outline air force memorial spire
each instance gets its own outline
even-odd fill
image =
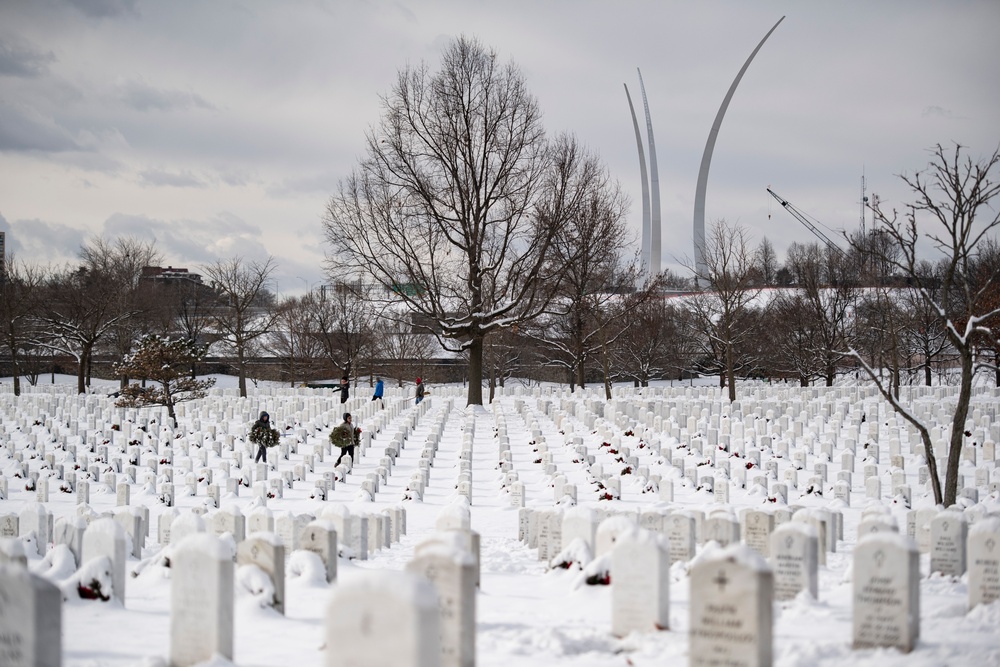
[[[645,90],[640,72],[639,77],[645,112],[649,149],[649,169],[647,174],[646,161],[641,138],[641,133],[627,85],[625,88],[634,127],[640,162],[640,175],[642,182],[643,216],[641,253],[645,278],[649,279],[661,272],[661,229],[658,172],[651,118]],[[707,273],[707,263],[705,257],[705,203],[708,175],[717,138],[721,124],[735,91],[751,63],[764,44],[785,17],[781,17],[765,35],[747,59],[732,83],[717,113],[709,134],[699,171],[696,188],[693,224],[693,235],[696,278]]]

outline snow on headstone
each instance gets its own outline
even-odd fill
[[[980,604],[988,604],[1000,599],[1000,518],[991,517],[975,522],[968,533],[968,572],[969,610]]]
[[[818,534],[814,526],[799,522],[788,522],[775,529],[770,538],[770,554],[769,558],[773,571],[775,600],[787,600],[795,598],[800,591],[807,590],[814,599],[818,597]]]
[[[327,605],[325,620],[325,667],[438,667],[441,663],[439,604],[433,584],[424,577],[406,572],[384,571],[362,571],[344,579],[334,588]]]
[[[919,583],[919,552],[910,538],[895,533],[875,533],[861,538],[855,547],[853,558],[853,648],[895,647],[903,652],[911,652],[919,636],[920,622]]]
[[[690,629],[689,666],[694,667],[706,667],[724,664],[736,667],[765,667],[772,664],[773,621],[773,582],[771,570],[766,561],[745,545],[737,544],[705,555],[690,568]]]
[[[406,565],[406,571],[424,576],[433,584],[438,597],[440,616],[440,629],[441,667],[473,667],[475,663],[476,598],[475,564],[472,555],[454,543],[448,544],[439,540],[434,540],[417,549],[413,559]]]
[[[591,554],[595,553],[595,542],[598,520],[593,508],[578,506],[568,508],[562,516],[561,541],[560,550],[565,548],[576,539],[582,539],[586,544]]]
[[[43,557],[46,553],[48,544],[51,540],[50,530],[51,520],[51,515],[44,505],[34,502],[28,504],[21,510],[18,525],[20,535],[26,535],[32,531],[35,535],[38,555]]]
[[[634,529],[619,535],[611,555],[612,634],[621,637],[633,631],[648,631],[669,629],[669,617],[670,550],[667,538],[652,532],[640,529]]]
[[[58,520],[53,531],[52,540],[52,545],[61,544],[65,544],[73,554],[78,566],[83,558],[83,534],[87,529],[87,521],[83,517],[73,516],[67,516]]]
[[[216,653],[231,661],[233,657],[234,583],[232,553],[220,538],[206,533],[195,533],[174,546],[171,563],[170,667],[188,667],[211,660]]]
[[[58,587],[44,578],[31,573],[23,566],[11,564],[0,564],[0,666],[15,667],[58,666],[62,663],[62,595]]]
[[[618,536],[637,528],[637,524],[632,518],[624,516],[612,516],[600,522],[597,528],[595,536],[595,557],[599,558],[611,552],[617,542]]]
[[[170,543],[175,545],[188,536],[195,533],[207,532],[207,528],[204,519],[199,515],[191,511],[184,511],[175,517],[170,524]]]
[[[84,533],[82,545],[83,552],[81,563],[85,563],[99,557],[106,557],[110,559],[111,565],[113,597],[123,604],[125,599],[126,572],[126,537],[124,528],[116,521],[110,518],[101,518],[90,523]]]
[[[273,608],[283,615],[285,607],[285,556],[286,550],[279,536],[273,533],[259,532],[250,535],[242,542],[237,545],[236,556],[236,566],[253,565],[261,569],[271,580],[274,590]]]
[[[337,577],[337,560],[338,554],[337,533],[333,522],[326,520],[314,520],[306,525],[300,536],[300,548],[318,554],[326,566],[326,582],[335,582]]]

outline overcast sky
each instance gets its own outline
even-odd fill
[[[0,5],[0,227],[18,258],[40,263],[75,262],[81,244],[92,235],[153,237],[167,264],[197,269],[220,257],[277,258],[276,287],[281,294],[300,293],[322,280],[322,217],[326,200],[359,160],[365,130],[379,119],[379,101],[406,63],[437,65],[443,46],[458,35],[475,37],[521,67],[550,132],[569,131],[601,157],[632,198],[630,221],[637,239],[641,218],[639,164],[623,83],[638,96],[637,68],[642,69],[654,127],[662,202],[664,266],[685,273],[677,262],[690,259],[696,177],[709,129],[728,87],[753,48],[781,16],[786,16],[746,73],[721,127],[709,179],[706,219],[734,221],[750,229],[755,243],[767,235],[782,258],[789,243],[814,238],[765,192],[768,186],[830,228],[856,229],[860,218],[861,176],[890,206],[906,200],[896,175],[925,168],[932,145],[960,142],[977,158],[1000,145],[1000,4],[997,0],[812,2],[786,1],[386,0],[247,2],[232,0],[1,0]]]

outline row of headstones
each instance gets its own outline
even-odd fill
[[[773,652],[772,602],[794,598],[803,590],[816,598],[818,535],[814,526],[793,521],[780,526],[771,536],[771,556],[765,561],[755,549],[738,544],[706,553],[690,567],[690,665],[712,664],[771,665]],[[913,540],[890,532],[866,535],[859,541],[853,555],[853,644],[855,648],[894,647],[906,652],[912,650],[919,635],[920,621],[919,590],[919,555]],[[637,527],[632,520],[615,516],[601,523],[593,537],[598,556],[609,554],[613,633],[621,637],[633,631],[663,630],[669,627],[670,538]],[[1000,519],[992,518],[974,525],[968,544],[976,564],[969,572],[969,609],[1000,599]],[[578,508],[575,512],[583,519],[583,512]]]
[[[125,474],[125,483],[135,483],[140,477],[140,447],[136,445],[119,448],[105,444],[94,447],[97,463],[91,465],[85,453],[77,463],[76,445],[65,445],[67,460],[86,470],[86,478],[78,483],[76,472],[66,472],[66,479],[60,482],[60,491],[77,492],[79,503],[89,503],[89,483],[101,481],[113,490],[117,488],[119,505],[128,504],[129,489],[116,481],[115,474]],[[190,445],[185,435],[147,454],[145,483],[157,483],[156,474],[163,478],[157,488],[162,500],[170,506],[174,502],[173,469],[175,447],[181,457],[188,457]],[[208,446],[218,456],[223,455],[223,445],[217,441],[209,441],[205,449],[195,448],[192,453],[201,467],[196,476],[191,460],[179,461],[184,477],[183,493],[195,496],[198,492],[198,483],[207,477],[209,481],[207,492],[215,507],[219,506],[220,486],[211,484],[212,469],[208,467]],[[263,498],[280,496],[282,488],[291,488],[292,481],[304,479],[306,471],[313,471],[317,462],[330,452],[330,444],[324,440],[315,446],[313,454],[304,454],[302,463],[282,474],[284,484],[279,480],[272,480],[269,488],[260,482],[254,486],[256,495]],[[296,430],[296,436],[289,445],[288,438],[278,447],[280,458],[289,459],[289,453],[298,453],[298,445],[319,429],[313,422]],[[26,447],[24,453],[30,457],[44,460],[55,477],[61,479],[63,465],[55,463],[55,452],[45,452],[45,442]],[[29,487],[36,490],[40,501],[47,502],[49,487],[47,477],[39,477],[40,471],[28,472],[26,462],[22,471]],[[240,482],[251,485],[252,474],[245,469],[238,479],[229,478],[229,462],[220,460],[217,464],[225,477],[226,492],[238,495]],[[256,449],[251,443],[241,443],[246,451],[239,451],[231,437],[227,437],[226,450],[232,451],[236,465],[242,467],[243,456],[251,457]],[[316,482],[316,495],[322,497],[333,488],[335,474],[329,473]],[[382,423],[400,409],[398,400],[394,408],[380,413],[377,423]],[[257,465],[258,479],[265,480],[268,468],[275,469],[273,460],[270,466]],[[367,431],[362,434],[361,453],[370,445],[372,433]],[[14,441],[7,442],[8,451],[21,461],[22,451],[13,452]],[[341,478],[350,470],[350,460],[335,473]],[[5,493],[6,478],[0,478],[0,494]],[[123,465],[122,456],[135,465]],[[373,410],[368,404],[364,410]]]
[[[25,540],[41,557],[47,554],[49,545],[66,545],[78,566],[98,555],[106,556],[111,560],[116,597],[124,601],[126,557],[142,559],[145,539],[148,535],[149,516],[138,508],[98,514],[86,506],[78,506],[76,517],[61,517],[53,523],[53,517],[41,504],[24,508],[20,516],[12,514],[0,515],[0,537],[12,541]],[[189,512],[167,511],[158,518],[158,541],[165,548],[191,533],[208,531],[218,536],[227,535],[238,545],[255,533],[276,533],[291,551],[311,542],[306,536],[315,532],[315,517],[282,512],[275,517],[267,508],[257,508],[246,516],[234,505],[206,515],[200,507]],[[370,514],[352,513],[345,505],[332,504],[321,509],[319,519],[334,526],[342,537],[345,555],[364,560],[376,551],[398,542],[406,532],[406,511],[400,505]],[[88,553],[88,541],[93,547]]]
[[[367,583],[335,587],[327,612],[327,665],[369,664],[467,666],[475,664],[475,616],[479,550],[478,534],[471,531],[468,508],[457,504],[443,511],[436,524],[439,532],[418,544],[406,571],[419,578],[421,591],[414,591],[416,578],[403,579],[396,573],[370,572]],[[271,578],[274,592],[272,606],[282,614],[286,605],[284,579],[285,545],[276,533],[257,533],[236,544],[199,529],[182,534],[174,532],[171,554],[171,665],[185,667],[210,659],[215,652],[231,660],[233,656],[234,566],[255,565]],[[61,664],[61,593],[54,584],[27,571],[25,559],[0,560],[0,588],[10,603],[0,607],[0,655],[5,657],[4,665]],[[302,533],[301,548],[316,553],[327,565],[327,582],[336,582],[337,533],[333,521],[311,521]],[[111,526],[94,523],[93,534],[122,536]],[[382,582],[388,584],[384,595],[370,595],[372,586],[382,590]],[[358,585],[369,594],[357,596]],[[414,625],[414,614],[422,618]]]
[[[838,540],[843,539],[843,521],[840,511],[817,508],[780,508],[770,511],[747,509],[741,510],[739,519],[731,507],[719,506],[707,510],[658,507],[644,511],[620,511],[580,506],[563,510],[522,509],[519,513],[518,539],[537,550],[539,559],[550,563],[563,561],[574,540],[581,537],[588,546],[588,553],[594,554],[596,545],[594,538],[600,526],[615,518],[634,523],[645,530],[670,538],[672,561],[688,561],[695,556],[697,546],[712,542],[722,546],[743,542],[765,558],[771,555],[772,537],[777,528],[788,523],[804,524],[812,527],[818,538],[817,563],[826,564],[826,554],[835,552]]]
[[[462,511],[449,510],[439,517],[447,531],[418,546],[406,571],[423,579],[393,573],[368,572],[363,579],[336,586],[327,609],[327,665],[473,665],[475,658],[475,558],[465,546]],[[774,552],[770,565],[746,545],[738,545],[706,554],[690,567],[690,665],[730,660],[735,664],[770,665],[773,661],[773,601],[789,596],[788,582],[795,581],[799,590],[811,590],[801,562],[817,552],[817,533],[811,526],[789,523],[773,534]],[[248,564],[282,563],[280,539],[265,536],[232,552],[220,538],[201,533],[182,540],[172,552],[171,662],[182,667],[209,659],[213,653],[233,658],[233,565]],[[853,556],[853,644],[855,648],[892,647],[912,651],[920,631],[918,551],[910,539],[887,533],[868,535],[859,542]],[[611,540],[612,632],[621,637],[631,632],[669,629],[670,539],[618,521],[617,534]],[[18,564],[0,564],[0,586],[13,602],[0,613],[0,634],[8,646],[16,646],[24,664],[58,664],[61,651],[61,596],[58,589]],[[970,543],[986,579],[970,572],[970,585],[985,593],[971,605],[1000,599],[1000,553],[1000,519],[989,519],[972,528]],[[327,530],[328,538],[336,545],[336,532]],[[787,549],[785,544],[801,544],[800,550]]]
[[[827,476],[827,461],[833,457],[833,444],[828,441],[822,442],[815,453],[824,459],[814,463],[813,476],[809,477],[802,488],[815,495],[832,495],[850,505],[851,475],[854,470],[855,439],[844,440],[845,450],[842,455],[842,466],[848,469],[839,472],[837,482],[830,487]],[[729,490],[729,460],[721,461],[722,475],[699,475],[698,465],[684,468],[683,458],[672,454],[671,461],[694,485],[713,491],[718,502],[728,502]],[[808,448],[800,448],[792,452],[793,466],[785,471],[784,483],[774,485],[774,489],[768,489],[768,477],[761,475],[754,476],[752,484],[761,486],[764,492],[780,496],[783,502],[788,502],[788,487],[796,488],[800,486],[798,471],[805,467]],[[912,500],[912,495],[902,470],[905,459],[901,454],[899,439],[889,439],[889,451],[893,466],[891,470],[892,497],[903,496],[908,506]],[[865,491],[868,498],[879,500],[882,496],[882,486],[876,465],[865,465]],[[989,493],[1000,491],[1000,481],[989,482],[989,469],[979,467],[975,473],[975,483]],[[734,479],[739,488],[748,488],[747,472],[741,464],[733,469]],[[963,484],[959,495],[975,503],[979,500],[979,489]],[[745,452],[747,461],[759,467],[761,453],[759,449],[751,448]],[[775,445],[780,458],[789,459],[789,444],[787,440],[779,440]],[[689,442],[688,454],[696,452],[701,456],[703,439],[695,438]],[[776,479],[778,466],[777,460],[765,461],[766,471]],[[703,449],[714,467],[719,464],[714,460],[717,448],[709,446]],[[926,485],[929,478],[927,466],[921,466],[919,470],[919,483]],[[610,451],[620,451],[620,439],[618,435],[610,435]],[[992,460],[993,443],[987,441],[982,448],[987,460]],[[878,447],[866,448],[866,455],[878,463]],[[554,472],[550,454],[543,454],[543,463],[549,472]],[[609,439],[609,432],[603,424],[598,424],[598,435]],[[655,453],[660,443],[654,438],[649,438],[649,449]],[[648,471],[639,466],[638,472],[644,483],[650,476]],[[973,452],[973,456],[965,456],[968,461],[975,462],[975,447],[965,447],[965,453]],[[599,481],[602,476],[601,468],[599,464],[590,471]],[[635,470],[636,456],[625,461],[628,470]],[[766,436],[761,438],[762,449],[769,447],[771,438]],[[586,447],[577,444],[578,454],[586,456]],[[612,488],[608,493],[614,497],[618,486],[612,481]],[[556,495],[560,493],[559,484],[555,483]],[[1000,470],[994,469],[994,479],[1000,474]],[[810,444],[811,436],[806,436],[806,445]],[[593,455],[589,455],[588,460],[593,464]],[[658,480],[652,480],[655,487],[659,485]]]

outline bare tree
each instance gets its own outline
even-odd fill
[[[281,375],[292,387],[297,382],[313,377],[325,364],[325,356],[322,342],[314,328],[316,295],[311,293],[298,297],[291,297],[281,300],[274,309],[275,324],[271,333],[264,337],[263,349],[281,361]]]
[[[374,330],[383,306],[370,286],[359,281],[347,282],[338,281],[310,295],[311,329],[328,361],[344,375],[356,380],[363,361],[371,359],[376,341]]]
[[[13,388],[15,396],[19,396],[21,392],[22,359],[34,346],[33,342],[36,338],[36,321],[33,316],[37,309],[41,295],[41,287],[44,283],[44,272],[39,267],[15,260],[14,255],[8,255],[4,260],[4,274],[0,276],[0,349],[6,350],[10,356],[13,376]]]
[[[763,237],[754,254],[754,260],[756,267],[760,273],[761,282],[765,286],[770,286],[775,284],[780,266],[773,246],[767,237]]]
[[[488,51],[476,41],[460,37],[445,50],[440,71],[432,74],[426,66],[404,69],[384,101],[381,122],[367,137],[367,155],[329,203],[324,227],[332,253],[328,267],[331,276],[367,276],[392,291],[449,350],[469,352],[469,404],[482,404],[483,348],[485,338],[494,331],[530,320],[543,311],[559,281],[559,269],[550,262],[551,243],[574,208],[564,175],[573,172],[565,164],[576,156],[567,141],[551,147],[543,131],[537,102],[527,91],[523,74],[514,66],[500,64],[497,53]]]
[[[812,352],[813,357],[819,364],[826,386],[833,386],[839,364],[843,363],[841,352],[846,345],[851,315],[859,296],[858,280],[846,255],[834,247],[813,243],[807,245],[793,244],[789,249],[786,264],[794,276],[807,309],[799,313],[800,317],[796,320],[808,333],[816,347]],[[805,340],[804,336],[796,336],[798,342]]]
[[[36,344],[54,351],[68,354],[75,358],[78,366],[77,389],[79,393],[85,393],[91,377],[91,364],[96,345],[116,327],[133,314],[121,308],[119,297],[120,291],[113,275],[100,269],[84,265],[74,269],[69,268],[53,276],[46,282],[42,310],[38,317],[42,327]]]
[[[622,373],[644,387],[653,379],[665,377],[681,377],[684,371],[690,368],[697,351],[693,338],[689,335],[688,318],[692,315],[687,308],[677,307],[662,297],[648,299],[629,315],[632,325],[619,340],[615,350]]]
[[[565,367],[569,374],[571,387],[585,387],[587,363],[592,359],[604,359],[615,341],[630,325],[629,312],[638,307],[659,287],[656,281],[637,292],[635,286],[641,273],[638,256],[627,257],[631,241],[625,222],[628,203],[617,183],[612,181],[596,157],[581,151],[575,174],[567,174],[575,182],[570,187],[581,194],[576,197],[581,203],[554,240],[552,261],[563,268],[562,286],[552,303],[550,315],[538,321],[527,331],[542,347],[551,350],[550,364]]]
[[[266,305],[270,294],[266,289],[266,285],[276,265],[272,256],[262,262],[248,261],[240,257],[225,260],[219,260],[203,269],[204,273],[209,277],[221,300],[213,312],[213,326],[220,337],[219,342],[235,354],[239,383],[240,397],[247,397],[246,383],[248,363],[252,346],[259,342],[260,338],[272,330],[277,316]]]
[[[129,237],[95,237],[82,247],[81,252],[84,267],[91,273],[106,276],[115,289],[109,294],[113,311],[120,313],[108,331],[106,347],[113,359],[121,360],[131,351],[139,338],[153,328],[152,316],[158,303],[152,298],[152,285],[142,279],[143,267],[159,265],[161,258],[153,243]],[[128,385],[129,377],[119,376],[122,390]],[[120,366],[123,370],[129,366]]]
[[[1000,310],[988,297],[1000,276],[995,273],[980,281],[970,279],[983,244],[1000,224],[1000,214],[991,204],[1000,191],[1000,184],[993,180],[992,173],[1000,158],[1000,149],[976,163],[957,145],[950,153],[938,144],[932,151],[932,160],[925,171],[901,178],[914,195],[903,214],[887,213],[877,203],[873,207],[879,232],[893,252],[877,257],[881,261],[889,263],[911,283],[936,313],[956,354],[960,371],[959,392],[952,421],[943,493],[933,444],[927,427],[902,404],[873,368],[853,349],[848,353],[858,359],[893,408],[918,430],[923,441],[936,504],[953,505],[957,497],[959,465],[976,364],[977,340],[996,340],[995,333],[987,324]],[[925,238],[939,254],[941,263],[940,284],[930,285],[920,266],[920,242]]]
[[[754,267],[753,255],[745,229],[737,225],[731,227],[724,220],[716,223],[708,235],[703,252],[705,268],[697,278],[706,285],[706,291],[691,300],[697,322],[707,341],[710,350],[721,366],[720,385],[728,384],[729,401],[736,401],[735,377],[737,367],[747,365],[750,360],[740,358],[741,346],[750,336],[756,319],[751,315],[752,305],[761,290],[753,285]]]

